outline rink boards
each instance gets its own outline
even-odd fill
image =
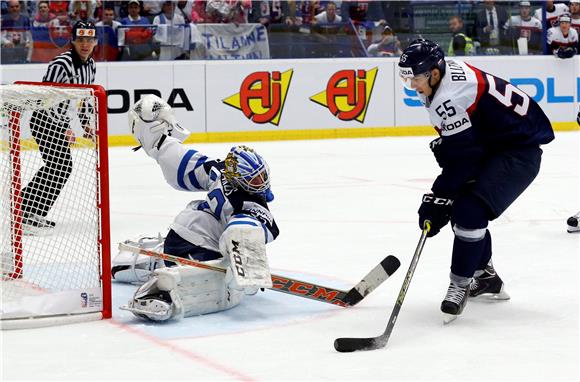
[[[127,62],[97,63],[97,82],[108,90],[109,132],[111,144],[124,145],[135,144],[127,129],[127,111],[144,93],[158,94],[172,105],[181,124],[193,133],[189,140],[198,142],[303,139],[433,134],[427,115],[415,93],[404,89],[398,78],[397,58],[358,58],[354,59],[325,59],[222,61]],[[580,96],[580,57],[564,60],[549,56],[499,56],[495,57],[469,57],[466,61],[484,70],[509,80],[537,101],[548,115],[556,130],[570,130],[578,128],[575,122]],[[17,80],[41,80],[46,69],[46,64],[2,65],[1,70],[2,83],[11,83]]]

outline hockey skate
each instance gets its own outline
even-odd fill
[[[465,286],[461,286],[457,284],[452,280],[449,285],[445,299],[441,302],[441,310],[444,315],[444,324],[447,324],[455,320],[462,312],[467,302],[467,298],[469,293],[470,284]]]
[[[45,218],[39,215],[27,212],[24,211],[22,221],[23,235],[35,235],[48,234],[56,225],[56,223]]]
[[[567,219],[567,232],[570,233],[580,232],[580,212],[578,212],[578,213],[572,216]]]
[[[154,277],[141,286],[135,293],[133,299],[129,301],[127,305],[120,306],[120,309],[132,312],[136,316],[143,319],[155,321],[164,321],[170,319],[173,313],[173,302],[169,292],[160,290],[156,287],[157,278]]]
[[[159,296],[152,295],[139,298],[137,298],[131,301],[126,305],[120,307],[118,309],[130,311],[136,316],[143,319],[155,321],[164,321],[170,318],[172,313],[172,305],[166,301],[164,296],[160,295]]]
[[[491,262],[491,260],[483,271],[477,271],[474,277],[474,280],[471,284],[468,297],[473,298],[495,300],[509,300],[510,296],[505,291],[503,282],[495,270]]]

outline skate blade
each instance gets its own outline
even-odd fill
[[[511,297],[504,291],[502,286],[502,288],[499,293],[485,293],[475,297],[470,297],[470,300],[475,301],[488,301],[486,302],[503,301],[510,300]]]
[[[449,314],[447,313],[443,313],[443,321],[444,325],[445,325],[449,324],[457,319],[458,315]]]
[[[570,227],[570,225],[567,229],[567,232],[570,233],[576,233],[580,232],[580,228],[574,227]]]
[[[165,321],[171,318],[171,309],[164,309],[156,311],[144,310],[129,304],[127,305],[118,306],[120,310],[129,311],[138,317],[148,320],[155,321]]]
[[[145,315],[149,315],[157,317],[163,317],[167,315],[168,311],[155,312],[155,311],[144,310],[127,305],[118,306],[120,310],[129,311],[133,313],[136,313]]]

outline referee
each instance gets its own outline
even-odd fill
[[[70,118],[66,116],[71,101],[64,101],[52,109],[34,112],[30,120],[30,126],[33,137],[38,145],[44,165],[39,169],[33,178],[22,191],[23,202],[23,226],[25,233],[34,234],[40,229],[52,229],[56,223],[45,218],[54,204],[72,172],[72,159],[70,144],[76,140],[70,125]],[[43,82],[86,85],[93,84],[95,78],[96,68],[95,62],[92,57],[93,51],[97,44],[96,27],[92,22],[77,21],[72,28],[72,45],[71,49],[55,57],[49,64]],[[80,108],[79,119],[85,131],[84,137],[93,138],[94,133],[88,124],[90,114],[92,110],[92,106],[83,104]]]

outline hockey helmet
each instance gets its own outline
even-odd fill
[[[267,194],[270,188],[270,170],[265,160],[252,149],[241,144],[240,146],[232,147],[225,160],[225,165],[224,174],[227,180],[237,187],[247,192],[255,194]]]
[[[444,53],[441,47],[437,44],[429,40],[423,39],[416,39],[404,50],[399,61],[399,75],[404,86],[410,89],[415,89],[414,81],[421,77],[429,79],[430,71],[435,68],[439,69],[442,77],[445,73],[445,64]]]
[[[71,36],[73,41],[77,39],[78,37],[82,37],[97,38],[96,28],[95,24],[89,21],[85,21],[79,20],[74,24],[72,28],[72,32]]]
[[[570,14],[568,13],[563,13],[565,14],[560,15],[558,19],[559,23],[571,23],[572,19]]]

